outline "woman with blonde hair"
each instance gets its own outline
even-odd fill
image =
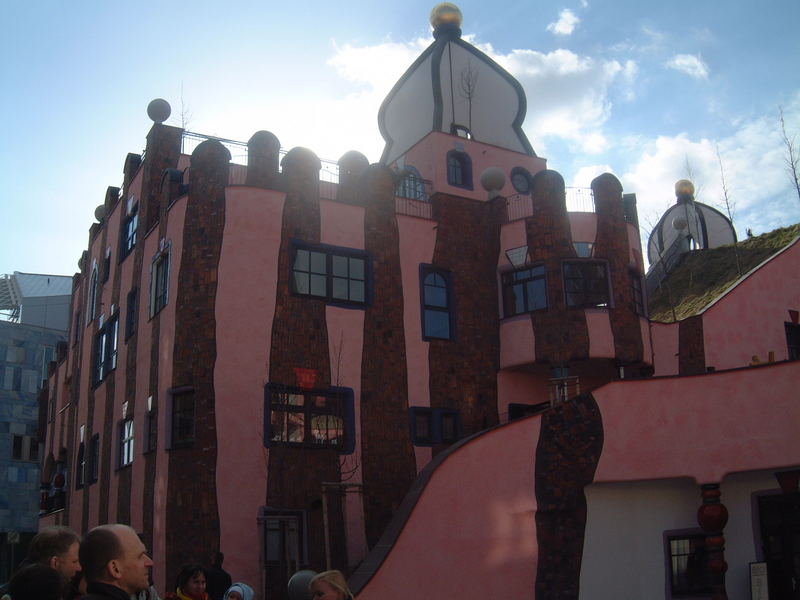
[[[353,600],[353,595],[346,583],[344,575],[339,570],[332,570],[319,573],[312,579],[309,585],[309,589],[313,600]]]

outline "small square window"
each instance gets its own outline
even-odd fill
[[[607,263],[595,261],[569,261],[564,263],[563,270],[567,306],[577,308],[608,307],[610,300],[609,285],[607,271]]]
[[[460,415],[458,411],[454,409],[421,407],[409,407],[412,442],[416,445],[423,446],[431,446],[437,444],[452,444],[462,437],[462,429]]]
[[[710,574],[708,566],[709,555],[706,545],[706,536],[701,533],[680,533],[674,534],[666,533],[666,548],[669,572],[669,585],[672,598],[703,596],[710,594],[712,590]]]

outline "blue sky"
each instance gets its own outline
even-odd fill
[[[260,2],[137,2],[6,0],[0,30],[4,151],[0,163],[0,274],[18,271],[71,275],[86,244],[95,206],[102,204],[107,186],[121,184],[125,154],[142,151],[150,122],[145,113],[148,101],[161,96],[173,105],[171,124],[180,125],[182,111],[192,131],[245,141],[260,128],[275,132],[284,147],[304,146],[333,161],[353,148],[376,162],[384,145],[377,128],[377,109],[392,85],[431,40],[428,18],[434,2],[381,3],[357,1],[334,3],[311,0],[296,4]],[[701,202],[718,206],[721,201],[719,153],[740,238],[748,228],[758,233],[800,221],[800,202],[786,175],[777,108],[783,106],[789,133],[800,135],[800,35],[800,3],[795,0],[676,0],[668,3],[652,0],[572,0],[556,3],[467,1],[458,3],[464,15],[463,35],[518,77],[527,94],[528,110],[524,128],[535,150],[572,185],[585,186],[603,171],[619,176],[626,191],[637,193],[642,229],[648,229],[674,200],[672,184],[692,172]]]

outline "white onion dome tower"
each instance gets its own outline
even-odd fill
[[[689,181],[684,179],[678,181],[675,185],[676,204],[666,211],[653,230],[648,240],[648,259],[651,265],[694,249],[709,249],[737,242],[736,232],[729,218],[715,208],[694,200],[694,185]]]
[[[391,164],[431,132],[437,131],[461,135],[478,141],[532,156],[536,156],[522,128],[526,112],[526,96],[519,82],[488,56],[461,38],[462,13],[453,3],[441,3],[434,8],[431,14],[434,41],[414,62],[395,85],[383,102],[378,117],[380,131],[386,143],[381,159],[382,164]]]

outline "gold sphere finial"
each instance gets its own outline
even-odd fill
[[[460,28],[463,21],[463,16],[461,11],[455,4],[448,2],[444,2],[435,6],[432,11],[430,17],[430,22],[435,31],[440,26],[446,24],[454,24],[455,26]]]
[[[694,186],[691,181],[686,179],[682,179],[677,181],[675,185],[675,193],[676,197],[686,196],[684,195],[694,196],[695,190]]]

